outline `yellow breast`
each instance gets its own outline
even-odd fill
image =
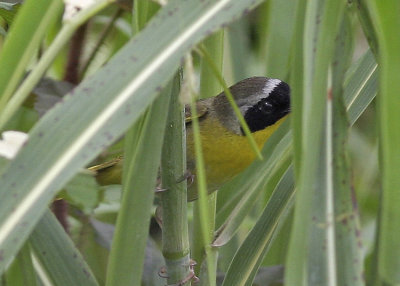
[[[220,124],[216,118],[209,117],[200,121],[200,129],[206,172],[207,184],[209,192],[215,191],[218,188],[225,182],[229,180],[242,171],[255,159],[255,155],[248,142],[246,136],[237,135],[233,133]],[[286,118],[285,116],[275,124],[252,134],[260,149],[270,136]],[[188,167],[193,174],[195,166],[193,134],[190,126],[187,130],[187,155]],[[189,190],[189,201],[192,196],[196,195]]]

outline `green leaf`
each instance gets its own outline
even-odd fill
[[[363,255],[362,252],[360,232],[360,220],[357,205],[354,199],[355,195],[352,186],[351,166],[349,161],[348,146],[349,123],[343,96],[343,82],[346,70],[347,70],[353,54],[351,29],[349,16],[346,12],[337,40],[336,49],[334,55],[332,69],[332,96],[330,102],[328,99],[328,121],[330,125],[330,134],[327,134],[327,141],[331,141],[330,160],[331,168],[330,179],[331,189],[334,190],[332,194],[332,201],[334,209],[335,222],[334,226],[334,245],[336,256],[335,266],[337,270],[337,280],[339,285],[364,285],[364,266],[362,260]]]
[[[73,177],[73,178],[65,187],[65,191],[67,196],[67,200],[74,205],[78,206],[80,210],[87,214],[91,213],[98,204],[100,200],[100,191],[99,186],[91,173],[87,172],[84,173],[82,172]]]
[[[295,15],[296,9],[293,8],[298,0],[281,1],[279,0],[272,0],[270,3],[270,8],[268,18],[268,25],[266,45],[264,52],[266,56],[267,73],[268,77],[283,79],[288,78],[289,67],[290,51],[293,35],[295,20]]]
[[[82,230],[79,234],[79,239],[77,243],[79,245],[79,249],[87,262],[100,285],[105,285],[107,264],[108,260],[112,237],[114,232],[114,225],[108,224],[91,217],[82,219]],[[115,223],[115,215],[111,222]]]
[[[227,39],[225,45],[229,44],[229,64],[233,66],[230,69],[232,74],[233,82],[236,82],[240,80],[248,77],[254,74],[253,71],[249,71],[250,68],[254,66],[254,65],[248,63],[252,60],[248,57],[244,57],[241,55],[252,55],[251,51],[249,35],[248,30],[249,28],[248,19],[245,17],[241,19],[232,23],[226,31]],[[226,72],[224,73],[227,77]]]
[[[368,0],[356,0],[357,9],[356,9],[360,23],[366,38],[371,49],[376,57],[378,54],[378,41],[376,31],[374,30],[374,26],[372,22],[370,11],[368,9],[367,4]]]
[[[8,122],[18,109],[28,97],[32,90],[42,77],[56,56],[72,36],[78,27],[103,8],[112,2],[112,0],[100,0],[95,2],[86,9],[82,10],[71,19],[65,21],[61,29],[49,48],[46,51],[40,59],[35,67],[28,75],[10,99],[8,100],[15,87],[13,81],[14,80],[19,80],[20,73],[23,72],[17,69],[21,67],[16,67],[18,74],[16,74],[11,78],[8,86],[3,88],[7,89],[0,100],[0,129],[4,129],[4,125]],[[26,63],[21,62],[21,65]],[[30,46],[26,46],[28,49]],[[1,63],[1,57],[0,59],[0,65]]]
[[[54,285],[64,286],[77,285],[98,285],[91,271],[81,255],[52,213],[48,210],[41,219],[34,230],[29,240],[34,251],[34,257],[39,262],[39,266]]]
[[[79,169],[89,162],[107,146],[119,138],[128,127],[139,118],[155,99],[161,87],[171,78],[179,64],[182,56],[195,44],[214,30],[240,16],[245,11],[252,8],[261,1],[238,0],[227,0],[216,2],[201,2],[193,1],[174,1],[165,6],[140,33],[114,56],[112,60],[95,74],[83,82],[68,95],[47,114],[40,121],[30,133],[30,137],[27,143],[0,179],[0,198],[5,207],[0,209],[0,250],[4,256],[0,263],[0,271],[4,271],[5,267],[24,241],[45,210],[52,197]],[[22,229],[17,228],[20,223],[26,226]]]
[[[400,12],[400,1],[367,1],[369,10],[377,36],[379,49],[378,53],[379,73],[380,91],[378,99],[379,109],[380,161],[382,187],[380,215],[379,220],[379,233],[378,258],[379,264],[378,268],[380,277],[385,284],[395,285],[400,283],[400,273],[398,270],[400,266],[400,247],[398,242],[398,238],[400,234],[400,210],[399,206],[400,198],[400,178],[399,174],[400,166],[400,132],[399,128],[400,120],[400,112],[399,114],[400,102],[398,96],[400,88],[400,82],[398,76],[400,72],[400,55],[398,52],[400,48],[400,33],[398,29],[400,25],[400,19],[398,16]]]
[[[223,286],[227,285],[231,286],[240,285],[245,285],[252,273],[254,269],[258,269],[259,265],[264,257],[266,248],[271,241],[272,236],[283,216],[290,208],[289,206],[293,203],[294,191],[293,171],[291,167],[289,171],[285,173],[272,195],[262,214],[249,234],[236,253],[234,259],[230,265],[226,276],[223,283]]]
[[[334,49],[335,39],[344,11],[344,1],[328,0],[316,1],[307,1],[304,29],[303,88],[302,92],[303,100],[302,106],[293,105],[293,109],[301,108],[302,115],[301,122],[297,122],[297,126],[302,125],[301,135],[298,129],[296,135],[302,137],[295,139],[301,142],[301,148],[294,148],[295,152],[301,152],[294,157],[301,158],[301,162],[295,162],[298,166],[297,183],[298,188],[293,225],[287,261],[287,267],[284,280],[290,285],[326,285],[330,280],[333,286],[336,282],[335,248],[331,247],[334,243],[334,232],[332,226],[334,219],[331,206],[332,190],[326,179],[329,175],[329,159],[325,154],[329,152],[326,148],[329,139],[325,139],[324,135],[326,120],[328,72]],[[324,242],[327,247],[325,252],[321,247]],[[322,225],[326,225],[326,233]]]
[[[171,94],[171,85],[169,85],[156,100],[140,121],[128,132],[126,141],[125,150],[123,181],[123,193],[121,205],[116,225],[116,229],[110,254],[110,259],[108,264],[106,285],[139,285],[142,274],[145,245],[148,237],[148,233],[151,211],[161,155],[162,140],[159,137],[163,138],[168,111],[168,107]]]
[[[159,247],[152,237],[148,237],[146,245],[142,279],[141,280],[141,285],[146,286],[165,286],[165,278],[162,278],[159,274],[160,269],[165,266],[165,262]],[[90,265],[94,265],[96,262],[100,263],[107,260],[98,253],[100,252],[104,252],[104,248],[110,250],[115,229],[115,226],[110,224],[99,221],[95,219],[91,218],[90,221],[91,226],[90,230],[95,232],[96,242],[91,241],[88,243],[92,249],[88,252],[85,253],[85,257],[90,256]],[[101,269],[99,270],[105,272]]]
[[[59,0],[52,1],[52,0],[37,1],[33,0],[27,0],[22,7],[10,30],[3,47],[0,56],[0,109],[2,110],[22,78],[26,71],[28,65],[39,46],[46,32],[50,26],[55,20],[63,6],[63,2]]]
[[[236,266],[226,274],[230,282],[226,284],[233,283],[238,283],[232,285],[247,285],[252,276],[261,263],[263,257],[267,254],[270,241],[274,234],[278,220],[286,210],[285,207],[291,204],[287,201],[293,196],[294,188],[286,188],[294,183],[287,179],[283,181],[285,189],[275,190],[266,207],[264,213],[246,239],[240,247],[231,264]],[[344,93],[347,97],[347,104],[349,120],[352,125],[369,104],[376,94],[377,85],[372,84],[376,82],[376,64],[370,51],[368,51],[359,62],[355,63],[346,75],[347,79],[344,89]],[[281,141],[276,149],[281,150],[276,156],[283,156],[285,150],[290,148],[289,142]],[[237,184],[241,181],[236,179],[231,182]],[[270,140],[278,136],[279,129],[277,135],[273,135]],[[219,216],[223,214],[224,208],[222,208]],[[272,146],[277,145],[279,141],[273,143]],[[359,102],[359,105],[354,105],[353,102]],[[371,88],[364,89],[365,86],[371,86]],[[239,271],[241,278],[236,276]],[[257,173],[257,168],[251,171]],[[293,179],[293,175],[288,177]],[[241,203],[237,203],[239,207]],[[236,211],[228,211],[233,213]],[[267,148],[268,141],[265,148]],[[249,167],[248,170],[253,169]],[[249,181],[255,180],[253,178]],[[236,220],[236,218],[231,219]]]
[[[1,17],[6,21],[8,25],[11,25],[13,21],[14,17],[18,11],[21,5],[21,3],[14,3],[0,2],[0,17]]]
[[[37,276],[34,267],[31,255],[31,248],[29,242],[23,246],[11,265],[6,273],[3,278],[7,285],[20,286],[34,286],[39,285]]]
[[[365,110],[373,100],[378,90],[378,81],[377,64],[371,51],[369,49],[363,57],[347,71],[345,83],[344,96],[345,103],[347,107],[349,120],[352,125]]]
[[[296,181],[300,173],[300,165],[302,161],[302,146],[303,114],[302,110],[304,105],[303,100],[303,92],[305,88],[304,83],[304,52],[304,43],[305,39],[304,35],[305,25],[304,25],[306,14],[307,0],[298,0],[295,8],[296,10],[295,19],[295,28],[293,36],[293,43],[291,56],[290,81],[289,81],[291,88],[291,106],[297,106],[297,108],[292,108],[291,114],[292,120],[293,143],[294,155],[293,153]]]
[[[122,191],[122,185],[110,185],[106,186],[103,186],[103,197],[98,207],[94,211],[95,217],[104,221],[111,223],[115,223],[117,213],[120,208],[120,204]]]

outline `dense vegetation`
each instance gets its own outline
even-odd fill
[[[61,0],[27,0],[22,3],[0,2],[1,29],[0,70],[0,131],[15,130],[28,133],[28,138],[15,158],[0,160],[0,267],[3,285],[188,285],[197,281],[201,285],[400,285],[400,207],[400,128],[400,79],[400,2],[395,0],[268,0],[223,0],[215,1],[171,0],[167,2],[94,0],[71,16],[63,18],[64,4]],[[270,138],[261,151],[262,158],[210,196],[205,196],[207,180],[199,164],[194,179],[200,191],[198,201],[186,203],[184,123],[182,101],[194,105],[195,95],[210,97],[237,81],[256,75],[282,79],[290,84],[292,93],[291,116]],[[123,176],[123,184],[99,185],[89,167],[111,161],[119,163]],[[154,195],[160,175],[166,192]],[[197,163],[202,161],[201,142],[196,140],[198,150]],[[194,130],[198,118],[192,116]],[[155,222],[162,219],[162,230]]]

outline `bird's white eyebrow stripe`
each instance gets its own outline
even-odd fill
[[[247,97],[246,100],[246,104],[243,104],[240,108],[242,112],[242,114],[246,114],[247,110],[251,108],[261,101],[269,97],[270,95],[273,91],[282,81],[279,79],[273,79],[269,78],[265,83],[265,84],[262,89],[262,93],[256,93]]]
[[[264,87],[263,88],[263,93],[267,95],[266,96],[265,98],[267,98],[270,94],[282,81],[278,79],[269,79],[266,83]]]

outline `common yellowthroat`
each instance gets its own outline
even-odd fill
[[[223,184],[242,171],[255,159],[255,155],[246,138],[235,114],[223,91],[215,97],[199,100],[197,104],[201,137],[204,157],[208,191],[210,193],[216,190]],[[252,77],[243,80],[230,87],[230,91],[259,147],[263,146],[266,141],[285,119],[290,111],[290,88],[286,83],[278,79],[273,79],[265,77]],[[113,184],[121,182],[121,174],[122,158],[117,158],[113,161],[89,168],[97,173],[96,177],[100,184]],[[187,168],[194,175],[196,165],[195,160],[193,134],[191,123],[189,119],[186,125],[187,133]],[[196,183],[188,187],[188,202],[197,199],[197,192]],[[186,108],[187,117],[190,118],[190,109]]]

